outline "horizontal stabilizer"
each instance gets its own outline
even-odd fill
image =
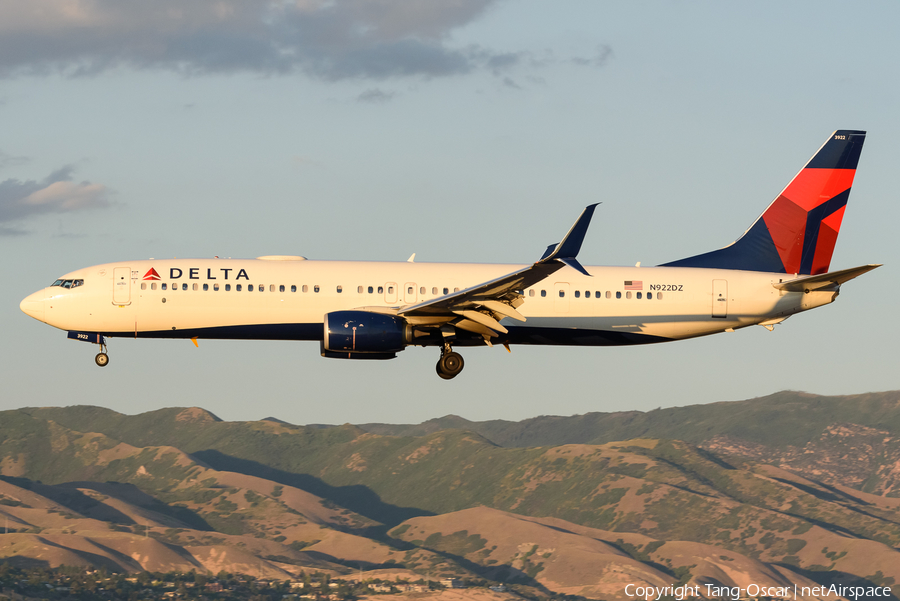
[[[855,278],[881,266],[881,264],[870,264],[862,266],[808,277],[800,278],[772,284],[775,288],[790,292],[800,292],[817,290],[831,286],[838,285]]]

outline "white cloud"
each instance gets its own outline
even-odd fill
[[[53,213],[65,213],[90,209],[110,207],[109,190],[103,185],[86,181],[76,182],[72,180],[72,167],[66,166],[52,173],[40,182],[33,180],[24,181],[10,179],[0,182],[0,235],[20,234],[25,232],[9,224],[23,221],[35,215]]]
[[[359,102],[375,104],[387,102],[395,96],[395,92],[386,92],[377,88],[372,88],[364,91],[358,95],[357,99]]]
[[[70,76],[89,75],[117,67],[170,70],[189,75],[244,72],[287,75],[299,73],[330,81],[349,79],[383,80],[398,77],[442,77],[486,70],[501,79],[519,64],[536,69],[548,63],[525,52],[496,52],[478,45],[455,47],[451,40],[452,32],[477,20],[500,0],[195,0],[155,0],[151,2],[112,0],[0,0],[0,77],[62,73]],[[602,49],[598,57],[573,59],[577,65],[602,65],[608,57]]]
[[[49,210],[55,212],[61,212],[109,206],[106,200],[106,189],[103,185],[86,182],[77,183],[69,181],[57,181],[30,194],[21,200],[22,205]]]
[[[191,74],[244,71],[283,74],[301,72],[329,80],[357,77],[380,79],[397,76],[438,76],[466,72],[481,66],[489,52],[474,48],[452,49],[447,43],[449,32],[478,18],[495,0],[298,0],[293,2],[266,0],[156,0],[152,2],[123,2],[119,0],[0,0],[0,72],[7,75],[61,72],[71,75],[91,74],[122,65],[134,68],[163,68]]]

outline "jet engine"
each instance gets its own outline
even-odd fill
[[[324,334],[321,349],[322,356],[332,358],[367,359],[390,359],[395,357],[397,352],[404,350],[412,336],[412,330],[405,320],[397,316],[364,311],[337,311],[325,315],[324,324]]]

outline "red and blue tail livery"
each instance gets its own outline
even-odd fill
[[[433,347],[441,353],[434,369],[442,379],[453,379],[464,369],[463,357],[453,348],[530,345],[615,346],[675,341],[758,325],[770,330],[793,315],[835,302],[844,284],[880,266],[873,264],[828,271],[865,136],[863,131],[837,130],[741,238],[727,247],[657,267],[584,265],[577,258],[597,205],[587,206],[560,243],[550,245],[535,263],[518,264],[339,261],[308,260],[302,256],[268,255],[252,259],[183,259],[117,262],[75,270],[21,301],[20,308],[29,316],[68,332],[68,338],[100,345],[96,365],[108,365],[106,339],[119,337],[192,339],[244,339],[299,340],[318,342],[322,357],[349,360],[389,360],[410,346]]]
[[[833,134],[742,237],[725,248],[665,264],[674,267],[698,267],[806,275],[827,274],[865,137],[866,131],[838,130]]]

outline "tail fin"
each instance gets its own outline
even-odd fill
[[[812,275],[827,273],[865,138],[866,131],[839,130],[834,132],[820,149],[748,230],[736,241],[725,248],[665,264],[665,266],[714,268]]]

